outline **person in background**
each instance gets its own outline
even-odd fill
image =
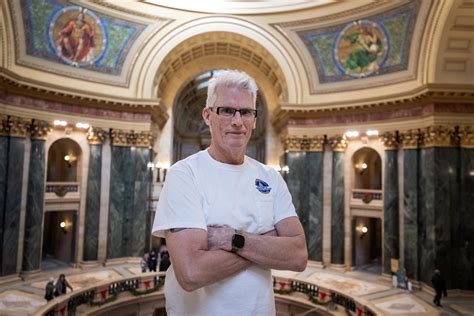
[[[149,253],[145,252],[143,256],[140,261],[141,272],[144,273],[148,271],[149,271],[148,263],[149,259]]]
[[[160,261],[159,270],[160,271],[166,271],[169,267],[171,264],[169,257],[169,255],[167,251],[162,253],[162,257]]]
[[[436,294],[433,301],[434,304],[440,307],[442,307],[441,303],[440,302],[442,294],[444,294],[445,298],[447,296],[446,283],[443,277],[440,272],[440,270],[436,269],[432,277],[431,281],[436,293]]]
[[[52,277],[50,277],[49,280],[46,285],[45,290],[45,294],[44,298],[48,301],[52,300],[54,297],[55,287],[54,282],[54,278]]]
[[[148,266],[150,273],[151,271],[156,272],[158,260],[158,257],[154,249],[152,249],[149,256],[148,262]]]
[[[66,279],[64,274],[60,274],[60,275],[56,283],[56,288],[55,295],[57,296],[66,294],[68,287],[72,292],[73,290],[73,288],[72,287]]]

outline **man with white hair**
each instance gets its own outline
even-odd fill
[[[209,82],[207,102],[202,112],[205,123],[211,128],[211,147],[178,162],[170,168],[158,204],[153,229],[155,235],[165,237],[172,264],[166,275],[165,289],[166,307],[168,315],[276,315],[271,273],[271,269],[304,271],[307,261],[307,252],[304,232],[295,211],[286,183],[275,170],[246,156],[245,151],[257,118],[256,101],[257,85],[253,79],[243,72],[233,71],[223,71],[217,73]]]

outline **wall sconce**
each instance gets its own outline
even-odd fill
[[[359,174],[361,175],[367,170],[368,166],[365,162],[361,162],[357,164],[356,163],[355,167]]]
[[[362,239],[368,232],[368,228],[365,226],[359,226],[355,229],[360,232],[360,239]]]
[[[65,221],[61,221],[59,225],[65,235],[67,232],[67,230]]]
[[[282,175],[290,174],[289,173],[289,167],[290,166],[286,165],[282,167],[281,170]]]

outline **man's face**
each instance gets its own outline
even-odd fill
[[[217,107],[227,107],[237,109],[254,109],[252,96],[250,92],[234,87],[225,87],[219,86],[216,90],[217,98],[212,110],[209,108],[204,108],[203,112],[203,116],[211,131],[212,140],[212,144],[216,150],[225,155],[235,152],[235,149],[242,149],[244,150],[251,136],[252,129],[255,128],[255,117],[245,118],[237,111],[233,117],[226,117],[220,112],[221,116],[217,114]]]

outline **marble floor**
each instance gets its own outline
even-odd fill
[[[425,292],[416,291],[412,293],[399,289],[392,288],[389,282],[377,275],[359,271],[353,271],[344,273],[318,268],[308,267],[305,271],[298,273],[286,271],[273,271],[277,276],[312,282],[316,283],[325,288],[334,289],[342,293],[368,301],[373,308],[381,315],[408,315],[412,316],[451,315],[474,315],[474,297],[466,297],[450,295],[442,300],[443,308],[438,308],[432,304],[432,296]],[[120,265],[82,269],[60,266],[52,270],[44,271],[31,280],[0,284],[0,315],[34,315],[35,310],[47,303],[43,298],[45,284],[50,277],[58,278],[59,274],[64,273],[74,289],[79,289],[94,283],[108,282],[113,279],[132,276],[141,273],[137,261],[136,265],[131,263]]]

